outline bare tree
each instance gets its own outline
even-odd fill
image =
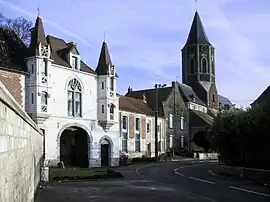
[[[0,26],[7,27],[15,31],[15,32],[22,40],[23,41],[28,45],[30,42],[31,36],[30,29],[33,25],[33,23],[32,22],[27,20],[23,17],[19,17],[14,19],[10,18],[6,18],[1,12],[0,15]]]

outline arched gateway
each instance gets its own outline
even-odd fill
[[[91,142],[90,137],[86,130],[76,124],[76,125],[67,126],[62,128],[59,133],[58,140],[59,160],[64,162],[65,167],[85,167],[85,168],[89,167],[90,152],[89,151],[90,146],[89,146]]]

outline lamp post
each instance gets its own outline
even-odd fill
[[[158,107],[159,103],[158,98],[159,100],[158,95],[159,88],[162,88],[166,86],[166,84],[160,85],[162,84],[155,84],[155,159],[158,163]]]

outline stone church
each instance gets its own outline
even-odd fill
[[[158,103],[158,110],[159,114],[167,119],[167,147],[172,148],[176,151],[199,151],[203,149],[194,144],[194,136],[198,131],[202,131],[206,132],[213,121],[213,117],[217,114],[218,111],[231,108],[233,105],[229,99],[219,94],[216,85],[215,71],[216,67],[215,62],[215,48],[210,42],[207,36],[198,12],[195,13],[187,40],[182,49],[182,83],[178,82],[172,82],[172,85],[164,88],[140,90],[132,90],[130,87],[126,95],[127,96],[139,99],[145,96],[148,104],[154,111],[156,108],[156,100]],[[156,90],[158,91],[156,95]]]

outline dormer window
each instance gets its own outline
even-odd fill
[[[71,64],[72,68],[77,69],[78,69],[78,65],[77,62],[78,58],[76,56],[72,56],[72,59]]]

